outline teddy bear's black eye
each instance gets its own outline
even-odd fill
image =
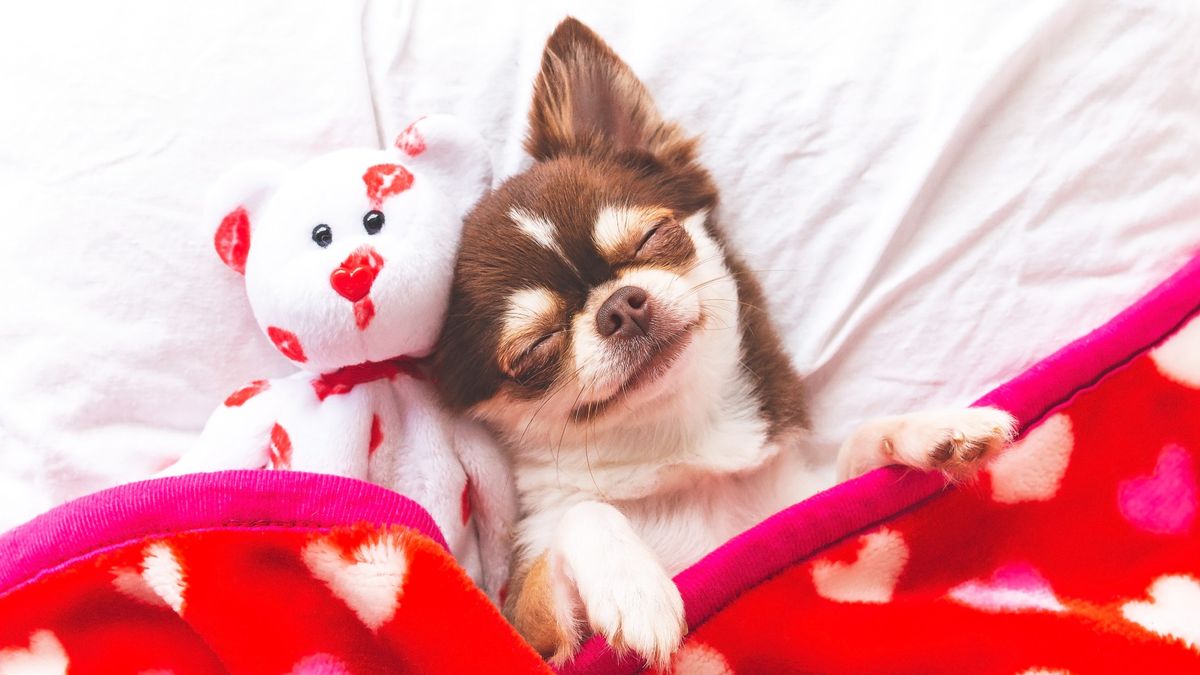
[[[377,234],[382,228],[385,221],[384,214],[377,210],[372,210],[363,216],[363,225],[369,235]]]
[[[329,246],[332,242],[333,238],[331,228],[326,224],[319,224],[313,228],[311,237],[313,241],[323,248]]]

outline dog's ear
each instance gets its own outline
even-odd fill
[[[529,119],[530,127],[525,149],[537,160],[545,160],[562,154],[619,152],[627,150],[646,151],[661,161],[686,163],[694,159],[695,143],[684,136],[675,124],[664,122],[648,92],[632,71],[599,36],[578,20],[569,17],[559,24],[547,42],[535,86]]]

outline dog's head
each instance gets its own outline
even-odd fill
[[[526,148],[536,162],[479,202],[467,218],[437,366],[445,394],[455,408],[471,410],[507,434],[537,444],[579,431],[640,424],[678,411],[695,392],[709,393],[732,379],[742,354],[740,341],[738,276],[710,219],[718,195],[709,174],[697,163],[696,141],[662,118],[642,83],[601,39],[575,19],[566,19],[548,40],[535,86]]]

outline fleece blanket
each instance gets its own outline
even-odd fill
[[[799,503],[737,537],[676,578],[685,599],[690,634],[667,670],[678,673],[904,672],[991,673],[1200,672],[1200,539],[1197,535],[1200,402],[1200,268],[1199,257],[1127,312],[979,400],[1011,411],[1023,425],[1022,437],[973,484],[947,487],[940,477],[894,468],[879,470]],[[288,472],[230,472],[152,480],[78,499],[0,537],[0,672],[161,672],[194,673],[547,672],[548,668],[525,646],[446,553],[440,534],[422,508],[402,496],[353,480]],[[615,654],[597,637],[562,673],[645,673],[644,663]]]
[[[234,471],[157,479],[111,489],[69,503],[0,538],[0,673],[268,673],[277,674],[549,672],[448,554],[432,519],[415,501],[354,479],[286,471]]]

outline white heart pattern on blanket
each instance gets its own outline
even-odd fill
[[[1160,373],[1169,379],[1191,388],[1200,388],[1200,316],[1191,320],[1171,338],[1150,352],[1150,356]]]
[[[901,534],[894,530],[884,528],[859,538],[860,546],[857,559],[852,563],[817,560],[812,567],[812,578],[818,595],[839,602],[886,603],[891,601],[897,582],[909,558],[909,549]]]
[[[167,606],[167,602],[150,586],[140,570],[132,567],[123,566],[111,569],[113,587],[127,596],[150,605]]]
[[[324,538],[311,541],[302,551],[303,560],[314,576],[326,584],[333,594],[346,603],[369,628],[376,630],[392,618],[399,604],[400,592],[406,577],[409,563],[407,553],[399,536],[391,533],[372,536],[349,552],[344,552],[332,538]]]
[[[1050,585],[1035,568],[1025,563],[1009,563],[996,569],[989,580],[972,579],[949,590],[948,596],[962,604],[989,612],[1036,610],[1060,612],[1066,609],[1059,601]]]
[[[184,597],[187,585],[182,566],[179,562],[172,547],[167,542],[157,542],[147,545],[141,567],[141,576],[148,587],[177,613],[182,615],[184,606]]]
[[[1190,575],[1164,575],[1156,579],[1147,590],[1150,600],[1126,602],[1121,608],[1125,618],[1157,634],[1177,638],[1193,649],[1200,651],[1200,581]]]
[[[30,635],[28,648],[11,648],[0,650],[0,673],[13,673],[39,675],[59,675],[68,671],[69,660],[62,644],[50,630],[39,630]]]
[[[671,657],[670,672],[674,675],[735,675],[726,658],[718,651],[705,643],[689,640]]]
[[[991,482],[992,497],[994,501],[1005,504],[1050,500],[1057,494],[1069,463],[1074,443],[1071,420],[1065,413],[1058,413],[1048,418],[1029,432],[1020,440],[993,460],[987,469]]]

